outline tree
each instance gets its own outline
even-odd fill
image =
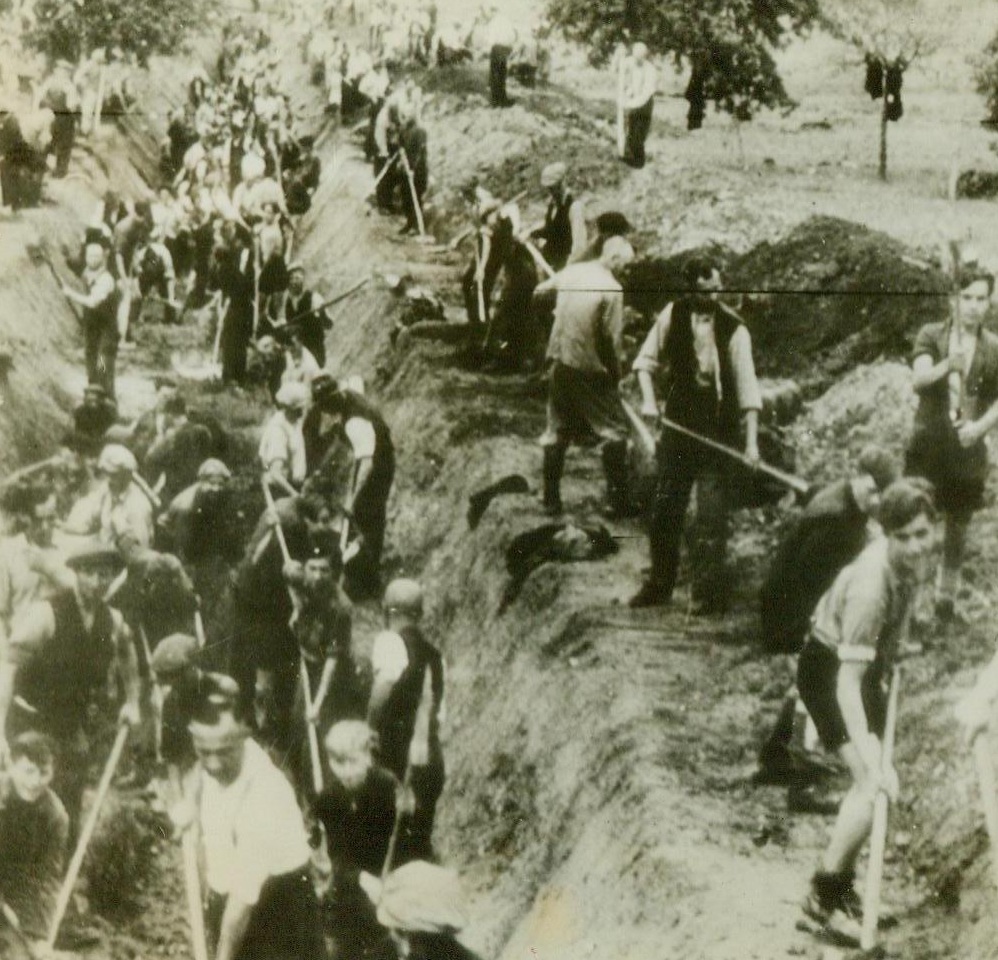
[[[818,17],[818,0],[622,0],[549,0],[548,17],[567,37],[588,46],[590,60],[596,65],[606,64],[619,42],[643,40],[651,52],[672,57],[678,68],[687,63],[702,81],[700,92],[705,100],[713,100],[717,108],[746,121],[760,108],[789,109],[796,105],[787,93],[774,60],[774,52],[795,35],[803,33]]]
[[[118,52],[146,67],[150,56],[161,53],[175,52],[193,26],[203,26],[215,8],[216,0],[36,0],[34,7],[35,22],[25,38],[28,44],[51,60],[64,59],[76,64],[97,50],[103,50],[108,61]]]
[[[918,57],[930,54],[944,42],[948,25],[956,22],[960,8],[960,3],[943,0],[822,0],[822,21],[829,31],[862,52],[866,61],[869,91],[879,90],[881,99],[880,142],[878,172],[882,180],[887,180],[887,131],[889,122],[901,117],[900,87],[904,73]],[[871,86],[871,71],[879,68],[883,81],[880,87]],[[887,83],[888,75],[894,76],[895,83]]]
[[[988,113],[988,122],[992,124],[998,124],[998,35],[996,33],[976,62],[974,75],[977,92],[985,97]]]

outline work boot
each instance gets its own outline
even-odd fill
[[[852,874],[827,873],[818,871],[811,880],[811,889],[802,906],[804,917],[803,928],[837,947],[859,947],[861,932],[861,923],[848,915],[843,907],[843,901],[852,885]]]
[[[544,446],[543,458],[543,506],[546,513],[550,516],[559,516],[563,511],[560,489],[560,482],[563,471],[566,451],[562,445]]]
[[[636,516],[636,511],[630,500],[626,441],[610,441],[603,445],[601,453],[602,461],[607,487],[607,508],[604,514],[610,518],[624,518]]]
[[[666,585],[657,580],[649,578],[644,582],[637,593],[631,597],[628,603],[629,607],[636,609],[654,606],[667,606],[671,601],[672,590]]]

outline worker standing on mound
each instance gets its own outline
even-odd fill
[[[610,514],[625,515],[630,509],[627,470],[627,422],[618,391],[623,324],[623,289],[613,274],[632,260],[635,252],[624,239],[617,237],[608,239],[598,260],[575,263],[536,288],[535,297],[556,290],[555,319],[546,356],[552,361],[547,412],[547,427],[540,441],[544,451],[543,480],[543,504],[547,513],[558,516],[563,510],[560,487],[566,452],[571,443],[590,445],[600,443]]]
[[[689,294],[680,297],[658,316],[634,363],[643,396],[642,415],[658,421],[659,411],[654,375],[663,368],[668,374],[665,417],[710,440],[737,448],[742,417],[745,425],[744,454],[751,463],[759,462],[758,416],[762,403],[755,372],[750,334],[739,316],[720,302],[721,276],[715,263],[697,258],[689,262],[684,270]],[[697,486],[697,509],[692,536],[692,583],[693,613],[719,613],[726,609],[728,588],[725,558],[727,548],[731,466],[730,458],[664,425],[658,447],[658,474],[649,524],[651,574],[629,604],[634,607],[669,604],[676,583],[683,527],[692,487]]]
[[[62,291],[67,298],[83,308],[81,324],[83,330],[86,371],[89,384],[102,387],[109,399],[115,399],[115,367],[118,348],[119,332],[117,323],[118,295],[117,286],[108,266],[109,247],[107,240],[99,230],[88,230],[85,242],[84,269],[81,277],[88,291],[82,295],[64,284]]]
[[[851,771],[852,785],[840,807],[829,844],[803,907],[806,916],[839,942],[858,941],[863,906],[853,887],[856,860],[871,830],[875,797],[882,790],[896,800],[899,786],[894,768],[884,769],[881,756],[887,701],[884,688],[908,632],[915,596],[930,573],[936,541],[936,513],[929,491],[917,482],[905,479],[893,483],[883,494],[879,518],[886,536],[875,539],[837,578],[819,602],[798,665],[798,688],[825,748],[838,754]]]
[[[658,83],[657,71],[648,59],[648,48],[642,41],[634,44],[631,56],[626,62],[624,76],[624,103],[626,134],[624,162],[637,169],[643,168],[646,161],[645,143],[650,129],[655,95]]]
[[[936,503],[945,520],[943,560],[937,585],[936,611],[940,619],[951,619],[968,530],[974,512],[982,506],[988,467],[987,435],[998,425],[998,336],[981,327],[995,286],[995,275],[976,269],[967,269],[959,279],[959,301],[955,317],[945,322],[930,324],[918,331],[913,352],[913,384],[919,399],[913,434],[907,451],[906,472],[929,480],[935,488]]]

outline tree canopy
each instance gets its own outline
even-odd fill
[[[214,0],[36,0],[34,7],[36,21],[25,38],[32,47],[51,59],[64,59],[75,62],[101,48],[110,57],[118,52],[144,66],[152,55],[176,51],[191,28],[203,26],[215,8]]]
[[[803,33],[819,16],[819,0],[616,0],[549,0],[548,15],[567,37],[588,47],[590,60],[597,65],[606,64],[619,42],[642,40],[652,53],[671,56],[679,67],[687,64],[703,72],[705,98],[739,119],[749,119],[758,108],[788,109],[795,105],[785,88],[774,58],[775,51],[794,36]]]

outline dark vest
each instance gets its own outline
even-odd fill
[[[544,257],[555,271],[559,271],[566,265],[572,249],[572,232],[570,210],[575,198],[570,193],[560,200],[551,200],[548,206],[542,235],[545,240]]]
[[[60,593],[50,601],[55,621],[55,633],[18,672],[15,692],[39,711],[39,724],[58,739],[71,736],[85,726],[90,705],[106,682],[114,656],[114,623],[110,608],[103,604],[99,606],[92,628],[87,631],[74,592],[66,591]]]
[[[740,437],[740,411],[737,395],[737,384],[729,353],[730,340],[742,322],[737,315],[720,305],[713,305],[715,340],[719,359],[722,396],[719,403],[714,385],[706,388],[697,382],[697,364],[692,327],[692,300],[682,297],[674,303],[669,333],[665,344],[664,355],[668,363],[670,388],[666,402],[666,416],[680,424],[703,433],[730,445],[737,445]],[[705,402],[712,406],[705,409]]]
[[[116,292],[112,291],[107,298],[92,308],[83,308],[83,320],[84,326],[94,328],[116,327],[117,298]],[[102,274],[94,274],[93,283],[86,281],[89,293]]]
[[[439,744],[439,713],[443,698],[444,688],[443,662],[440,652],[426,640],[421,631],[415,627],[405,627],[398,631],[406,646],[408,663],[402,675],[392,689],[382,709],[377,732],[380,737],[381,763],[402,780],[406,769],[409,747],[413,734],[423,688],[426,670],[430,670],[433,697],[430,724],[431,756]]]

